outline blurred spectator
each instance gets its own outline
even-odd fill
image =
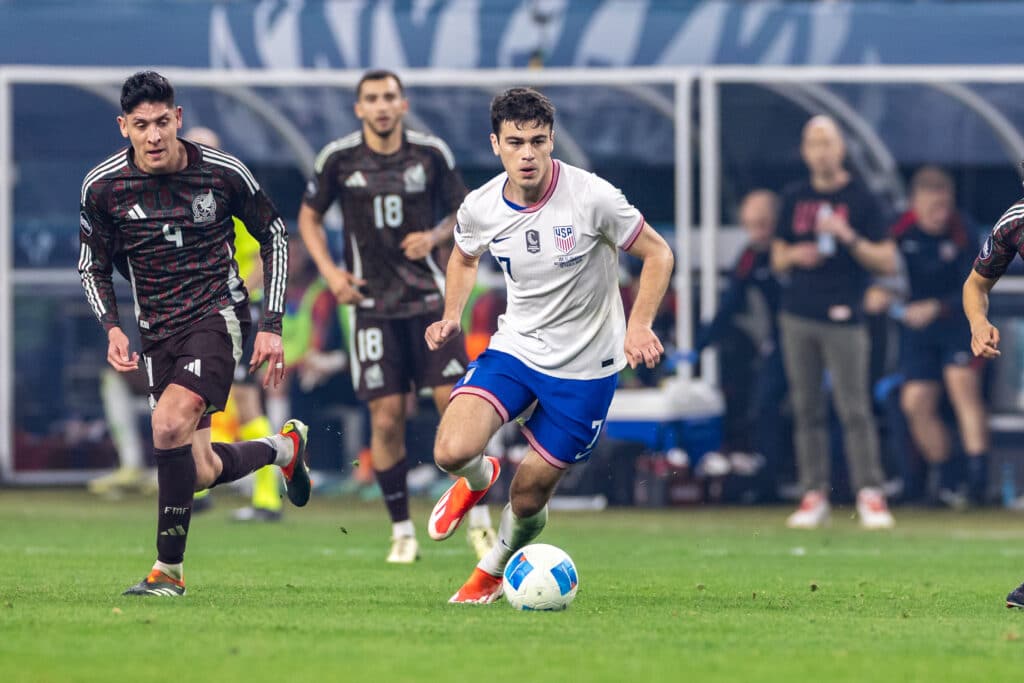
[[[794,528],[815,528],[825,522],[830,514],[829,493],[831,489],[826,372],[843,431],[844,449],[853,488],[857,491],[857,513],[864,528],[890,528],[894,522],[881,488],[883,481],[878,436],[872,411],[869,387],[870,340],[863,320],[862,302],[871,272],[893,273],[897,264],[894,242],[885,238],[882,215],[876,199],[844,168],[845,144],[837,124],[827,116],[815,116],[803,128],[801,155],[810,172],[810,179],[788,187],[783,196],[778,235],[772,246],[772,268],[784,276],[779,324],[786,372],[793,400],[798,472],[804,495],[799,509],[788,518],[787,525]]]
[[[719,347],[720,376],[726,407],[723,450],[736,465],[735,471],[760,471],[757,499],[770,500],[777,496],[779,464],[791,454],[791,431],[782,410],[787,388],[779,342],[777,319],[782,288],[771,269],[770,252],[776,228],[778,196],[767,190],[756,190],[746,195],[740,204],[739,219],[749,241],[738,257],[714,319],[698,333],[692,360],[708,345]]]
[[[909,286],[906,300],[874,287],[868,305],[887,312],[902,323],[900,373],[904,381],[899,399],[914,443],[924,458],[938,470],[939,499],[956,505],[962,503],[962,493],[957,490],[962,480],[961,460],[953,455],[950,431],[940,414],[943,387],[952,406],[958,424],[963,451],[967,458],[967,498],[973,503],[983,503],[987,487],[989,440],[986,409],[982,398],[980,370],[982,360],[971,358],[970,329],[960,305],[962,283],[971,270],[976,244],[961,213],[955,208],[955,191],[951,175],[936,167],[927,165],[916,172],[911,181],[910,209],[891,227],[890,236],[897,243],[905,264]]]

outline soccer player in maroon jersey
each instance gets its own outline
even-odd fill
[[[119,372],[134,372],[140,357],[121,328],[111,274],[114,266],[131,282],[142,343],[141,354],[151,387],[152,428],[159,486],[157,560],[148,576],[124,592],[128,595],[185,595],[183,560],[195,491],[233,481],[267,464],[278,464],[284,473],[290,500],[299,507],[307,503],[311,488],[305,456],[307,427],[298,420],[288,420],[276,436],[234,444],[210,443],[209,414],[223,409],[250,325],[247,292],[239,277],[233,249],[233,215],[241,219],[260,243],[267,294],[249,368],[252,372],[269,362],[264,385],[277,385],[285,372],[280,334],[285,295],[287,232],[282,219],[249,170],[234,156],[176,137],[182,125],[182,108],[175,105],[173,86],[161,75],[148,71],[134,74],[122,84],[119,129],[131,144],[105,160],[84,176],[81,194],[79,270],[86,297],[108,335],[108,363]]]
[[[995,358],[999,356],[1000,332],[990,321],[988,317],[990,292],[1018,253],[1024,256],[1024,199],[1020,199],[1005,211],[982,246],[963,288],[962,304],[971,329],[971,349],[975,356],[986,358]],[[1008,608],[1024,608],[1024,583],[1007,595],[1006,604]]]
[[[299,214],[299,230],[322,276],[340,304],[348,304],[350,361],[353,385],[360,399],[368,402],[371,419],[371,458],[392,522],[392,547],[386,561],[394,563],[413,563],[419,555],[414,528],[409,516],[405,443],[405,395],[412,389],[432,388],[437,411],[443,412],[455,382],[464,374],[468,362],[462,340],[438,354],[429,353],[422,332],[443,309],[443,274],[435,260],[435,246],[452,241],[455,212],[467,192],[448,146],[437,137],[406,129],[402,120],[409,107],[401,81],[393,72],[378,70],[365,73],[356,88],[355,114],[363,122],[360,130],[327,144],[319,154]],[[329,252],[322,217],[335,201],[340,202],[346,236],[345,266],[336,265]],[[494,538],[484,506],[470,520],[471,533],[476,526],[478,553],[487,551]]]

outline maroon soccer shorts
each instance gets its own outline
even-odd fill
[[[348,343],[353,386],[358,399],[367,401],[389,395],[406,393],[412,390],[455,384],[464,374],[468,362],[462,333],[437,351],[430,351],[423,336],[427,326],[439,318],[435,312],[403,318],[373,317],[349,307]]]
[[[177,384],[194,392],[205,400],[207,415],[224,409],[233,380],[237,362],[241,358],[245,340],[250,336],[251,324],[248,307],[240,306],[214,312],[192,325],[167,338],[143,344],[143,358],[150,385],[151,405],[155,407],[156,403],[169,384]]]

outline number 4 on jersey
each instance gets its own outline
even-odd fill
[[[170,224],[163,224],[162,229],[165,240],[172,242],[179,248],[183,246],[183,239],[180,227],[176,227],[172,228]]]

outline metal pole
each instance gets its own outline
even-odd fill
[[[692,293],[692,257],[691,253],[692,231],[692,168],[691,159],[692,149],[691,138],[692,74],[688,74],[675,82],[675,104],[674,117],[675,139],[675,242],[676,260],[675,289],[677,297],[676,306],[676,340],[678,349],[692,349],[694,337],[692,321],[693,316]],[[677,367],[677,375],[687,378],[692,377],[693,367],[687,363],[680,363]]]
[[[701,283],[701,321],[706,322],[711,320],[717,308],[717,280],[716,239],[720,223],[719,209],[720,197],[720,167],[718,82],[712,77],[704,74],[700,80],[701,92],[700,110],[701,150],[701,259],[700,267]],[[712,386],[718,386],[717,354],[712,348],[702,352],[702,377]]]
[[[13,284],[11,280],[13,241],[13,197],[14,189],[13,166],[13,86],[9,81],[4,69],[0,67],[0,480],[9,481],[13,474],[13,412],[11,398],[14,380],[13,373],[13,305],[14,301]]]

